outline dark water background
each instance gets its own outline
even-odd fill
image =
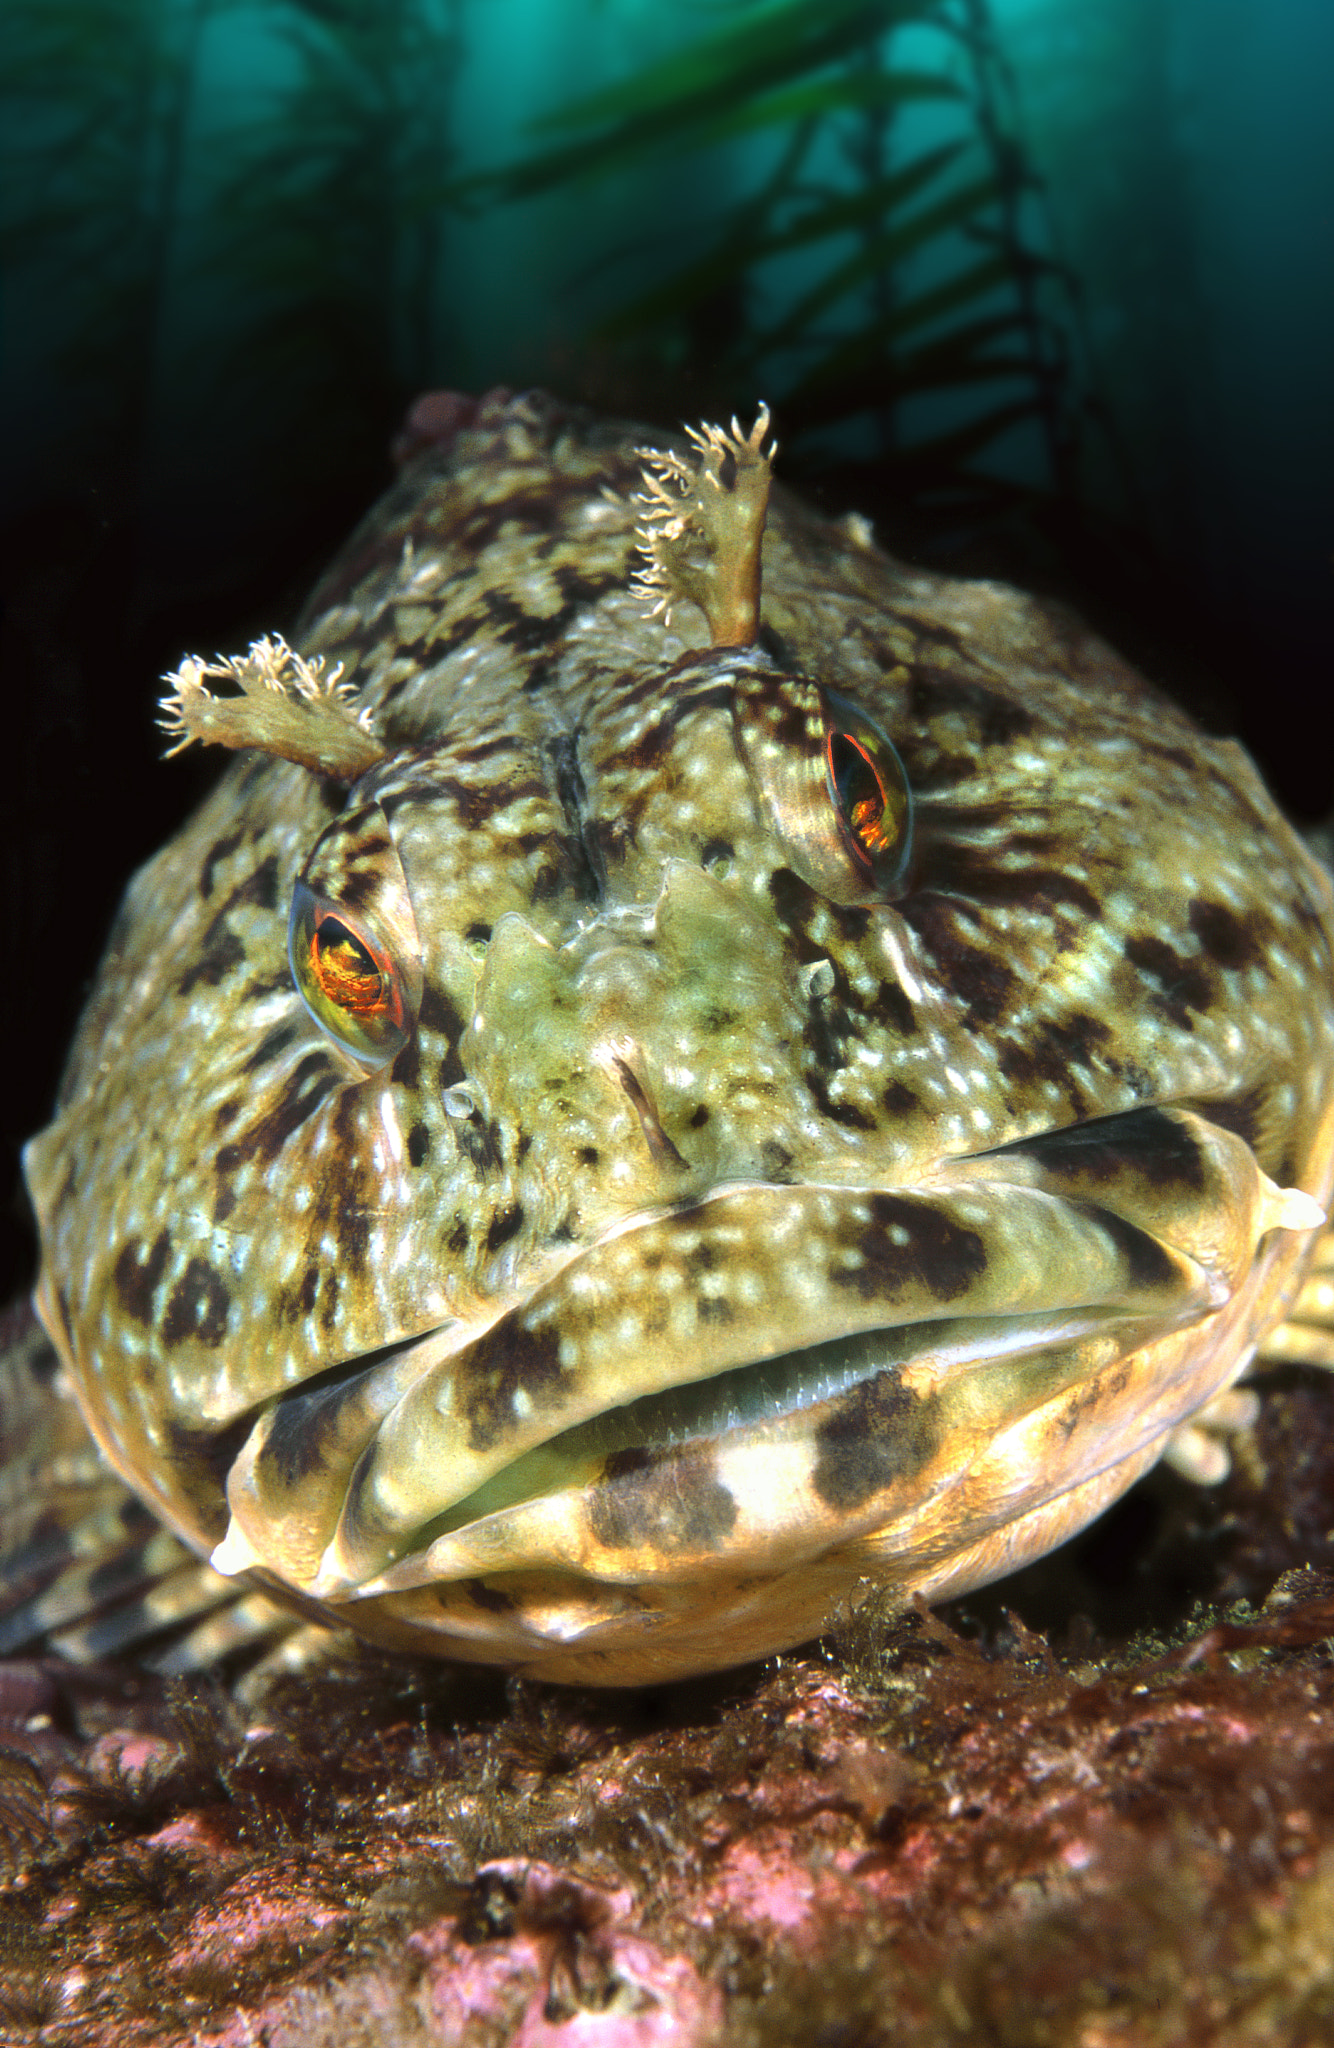
[[[967,573],[998,573],[1069,598],[1216,729],[1241,733],[1289,811],[1310,822],[1331,809],[1331,551],[1334,547],[1334,6],[1314,0],[644,0],[0,0],[0,254],[4,255],[3,523],[6,911],[3,1261],[6,1293],[30,1277],[31,1234],[15,1170],[18,1143],[45,1120],[69,1033],[123,882],[215,775],[206,757],[159,765],[154,680],[186,652],[238,651],[254,633],[287,625],[322,559],[388,479],[391,434],[418,390],[537,384],[652,421],[776,403],[788,470],[832,506],[866,509],[898,550]],[[586,108],[561,125],[532,123],[579,100]],[[478,177],[519,161],[523,178]]]

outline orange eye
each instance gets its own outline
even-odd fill
[[[827,782],[846,844],[860,868],[879,890],[890,891],[901,884],[911,853],[911,801],[906,775],[897,751],[880,728],[837,692],[824,692],[830,715],[825,744]]]
[[[295,884],[289,927],[289,961],[297,988],[317,1021],[342,1045],[360,1059],[382,1065],[400,1049],[411,1029],[403,981],[389,952],[364,923],[347,910],[315,895],[304,882]]]

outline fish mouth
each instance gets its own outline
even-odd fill
[[[886,1327],[801,1348],[607,1409],[521,1455],[418,1532],[404,1556],[351,1589],[333,1572],[316,1590],[364,1600],[442,1582],[540,1568],[628,1585],[774,1567],[857,1535],[912,1502],[922,1504],[956,1481],[975,1443],[1075,1382],[1086,1382],[1098,1356],[1121,1354],[1142,1318],[1057,1315],[1027,1318],[981,1317]]]
[[[980,1456],[991,1458],[998,1496],[978,1510],[1000,1521],[1035,1484],[1072,1485],[1166,1432],[1239,1369],[1245,1318],[1222,1314],[1247,1279],[1267,1230],[1315,1228],[1321,1213],[1308,1197],[1274,1188],[1243,1141],[1189,1109],[1155,1108],[1070,1128],[945,1166],[906,1190],[734,1182],[685,1209],[628,1220],[483,1329],[440,1331],[276,1400],[261,1416],[228,1479],[232,1525],[214,1560],[224,1571],[256,1566],[324,1601],[367,1602],[440,1583],[545,1570],[628,1586],[774,1568],[899,1523],[905,1532],[948,1522]],[[1207,1325],[1216,1335],[1176,1347],[1170,1371],[1150,1366],[1157,1346]],[[1043,1471],[1062,1435],[1077,1447]],[[1013,1439],[1012,1454],[996,1468],[995,1445]]]

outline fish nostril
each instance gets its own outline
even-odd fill
[[[471,1122],[479,1119],[483,1113],[476,1089],[468,1083],[451,1085],[443,1091],[441,1100],[447,1116],[455,1122]]]
[[[836,976],[832,962],[825,957],[811,962],[799,969],[799,980],[809,1000],[818,1001],[828,996],[835,988]]]

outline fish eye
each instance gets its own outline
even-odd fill
[[[911,798],[905,770],[896,749],[878,725],[840,694],[826,690],[827,721],[824,750],[827,785],[845,845],[863,876],[879,892],[888,892],[900,886],[911,854],[912,813]]]
[[[852,905],[883,903],[902,895],[908,886],[913,850],[913,800],[904,762],[882,727],[847,696],[807,679],[758,669],[733,678],[733,732],[755,792],[796,874],[831,901]]]
[[[316,894],[304,881],[296,882],[289,921],[289,961],[295,985],[315,1020],[346,1050],[362,1062],[381,1066],[396,1055],[408,1038],[412,1027],[406,983],[387,946],[353,912]]]

